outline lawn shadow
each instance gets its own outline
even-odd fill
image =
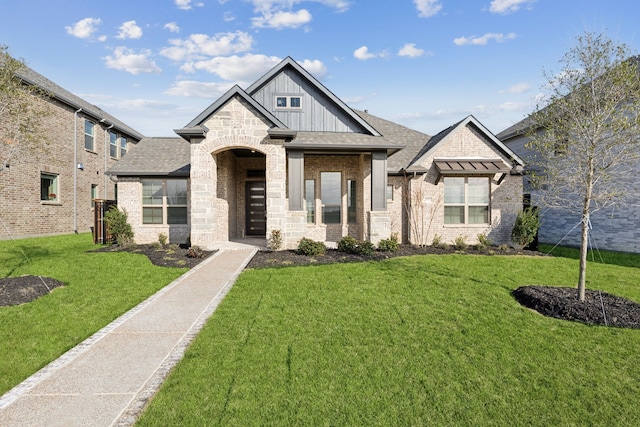
[[[52,254],[48,249],[38,246],[17,245],[11,248],[6,252],[10,255],[10,259],[15,259],[20,261],[14,266],[9,268],[8,272],[3,277],[9,277],[23,266],[28,264],[35,260],[48,257]]]

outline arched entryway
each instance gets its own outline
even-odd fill
[[[266,224],[267,212],[266,155],[256,150],[245,148],[230,148],[214,154],[217,167],[216,209],[219,219],[227,222],[228,235],[226,240],[248,237],[265,237],[267,228]]]

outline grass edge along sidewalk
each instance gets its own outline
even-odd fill
[[[29,303],[16,306],[0,307],[0,340],[3,344],[0,362],[0,395],[7,391],[171,282],[185,272],[186,268],[169,268],[153,266],[144,255],[120,252],[116,253],[92,253],[88,251],[96,248],[89,234],[81,234],[5,241],[0,241],[0,277],[28,275],[51,277],[64,282],[65,286],[56,289],[49,294]]]

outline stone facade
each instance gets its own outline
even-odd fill
[[[46,112],[39,129],[32,130],[39,135],[36,143],[20,145],[18,151],[10,160],[9,167],[0,172],[0,198],[2,205],[0,212],[0,239],[85,232],[90,232],[93,223],[92,191],[99,199],[115,199],[115,183],[105,175],[105,171],[118,160],[110,157],[107,125],[94,118],[89,118],[82,112],[77,113],[75,109],[54,99],[34,99]],[[48,173],[57,177],[57,192],[55,201],[41,201],[40,186],[41,173]],[[94,150],[85,150],[84,145],[85,119],[94,122]],[[137,141],[129,140],[129,148]],[[82,164],[83,168],[79,169],[77,164]]]

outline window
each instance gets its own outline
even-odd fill
[[[489,218],[490,184],[489,178],[485,177],[444,177],[444,187],[445,195],[444,199],[445,209],[445,224],[489,224]]]
[[[95,127],[94,123],[88,120],[85,120],[85,149],[92,151],[95,151],[94,142],[94,127]]]
[[[120,138],[120,157],[122,157],[126,154],[127,150],[127,140],[124,136]]]
[[[117,134],[111,131],[109,131],[110,149],[110,157],[113,158],[117,158],[118,154],[118,141]]]
[[[282,95],[275,97],[275,105],[277,109],[294,109],[294,110],[302,108],[302,96],[286,96]]]
[[[341,172],[321,172],[321,192],[322,214],[322,222],[325,224],[339,224],[341,221]]]
[[[307,217],[307,223],[311,224],[315,223],[315,180],[305,180],[305,198]]]
[[[41,173],[40,192],[40,200],[43,201],[56,202],[59,200],[58,189],[58,175],[45,173]]]
[[[393,185],[387,185],[386,192],[386,199],[389,201],[393,201]]]
[[[348,223],[357,223],[357,205],[356,180],[347,180],[347,219]]]
[[[144,179],[142,183],[143,224],[187,224],[187,179],[170,179],[166,180],[158,179]]]
[[[95,208],[95,199],[97,199],[98,195],[98,186],[95,184],[91,184],[91,208]]]

